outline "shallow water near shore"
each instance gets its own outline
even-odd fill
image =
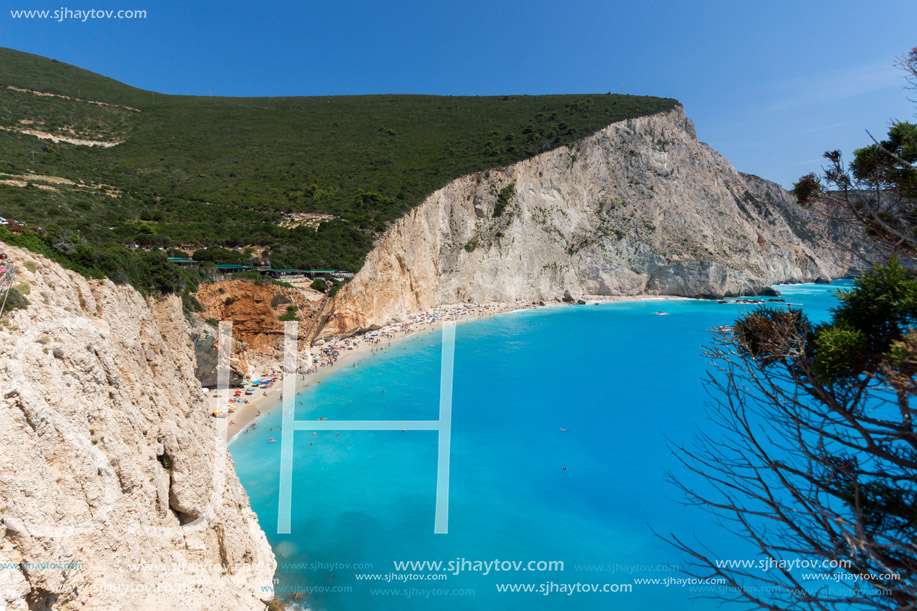
[[[705,362],[701,346],[712,343],[711,327],[728,324],[753,306],[689,300],[669,300],[543,309],[506,314],[456,326],[448,534],[433,534],[438,435],[433,431],[299,431],[295,433],[291,535],[277,535],[281,407],[274,408],[230,446],[237,471],[278,559],[276,597],[289,602],[294,591],[305,592],[296,604],[317,611],[460,609],[555,609],[645,611],[660,609],[713,610],[717,601],[695,599],[704,591],[677,583],[682,556],[653,533],[699,538],[726,558],[753,558],[750,547],[715,527],[708,513],[681,505],[678,491],[665,481],[666,470],[680,471],[666,443],[687,443],[706,419]],[[298,420],[435,420],[439,413],[441,334],[437,332],[410,337],[338,371],[297,395]],[[812,320],[823,320],[837,300],[833,290],[851,286],[845,281],[827,285],[778,286],[787,302],[802,304]],[[567,594],[565,588],[578,583],[605,587],[609,592]],[[395,567],[401,561],[442,561],[442,569]],[[504,585],[533,584],[534,592],[499,592]],[[670,583],[634,584],[634,579],[655,579]]]

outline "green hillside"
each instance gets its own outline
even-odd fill
[[[276,266],[358,269],[378,232],[450,180],[468,173],[505,165],[582,138],[615,121],[672,109],[676,100],[611,94],[532,96],[466,97],[395,95],[276,98],[238,98],[171,96],[141,90],[57,61],[0,48],[0,215],[53,229],[57,240],[72,234],[91,245],[138,243],[166,245],[191,244],[264,247]],[[34,133],[116,145],[108,147],[79,145],[40,139]],[[299,224],[283,213],[318,213],[338,218]]]

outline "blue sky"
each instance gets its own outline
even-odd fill
[[[837,148],[847,153],[868,142],[866,128],[878,137],[891,119],[914,120],[915,105],[908,100],[902,73],[893,67],[894,58],[917,45],[917,3],[913,0],[756,2],[732,1],[478,1],[346,1],[279,0],[263,2],[222,0],[3,0],[0,16],[0,45],[60,59],[139,87],[167,93],[228,96],[399,93],[475,95],[608,92],[656,95],[680,99],[700,136],[741,169],[789,186],[799,175],[819,168],[823,150]],[[146,20],[13,20],[10,9],[146,9]]]

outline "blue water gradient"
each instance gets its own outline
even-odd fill
[[[394,431],[295,432],[292,534],[277,536],[280,442],[280,407],[264,413],[256,428],[230,445],[236,469],[279,560],[277,598],[293,599],[278,588],[313,590],[295,602],[314,611],[516,609],[651,611],[660,609],[707,610],[722,607],[688,587],[637,584],[630,593],[498,593],[497,584],[633,584],[633,578],[684,578],[668,567],[682,564],[682,556],[653,533],[695,537],[714,547],[723,558],[753,558],[751,547],[718,528],[708,513],[683,505],[676,489],[665,481],[666,470],[680,470],[666,442],[686,443],[705,422],[707,364],[701,347],[712,342],[711,327],[727,324],[753,306],[690,300],[676,300],[555,308],[507,314],[457,326],[454,377],[449,534],[433,535],[436,476],[436,432]],[[296,418],[434,420],[439,414],[440,334],[429,333],[409,338],[337,372],[298,395]],[[394,561],[564,561],[564,571],[493,571],[486,575],[468,570],[434,581],[384,581],[389,573],[432,575],[430,570],[395,570]],[[843,281],[832,285],[777,286],[788,302],[801,303],[812,320],[823,320],[837,300],[834,290],[851,286]],[[358,574],[381,575],[373,581],[357,579]]]

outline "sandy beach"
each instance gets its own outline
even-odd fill
[[[466,304],[443,306],[410,315],[406,320],[354,337],[324,342],[320,341],[311,347],[312,357],[319,360],[309,374],[297,374],[296,391],[321,382],[323,378],[344,366],[372,354],[374,349],[386,348],[394,342],[425,332],[432,332],[440,328],[445,321],[468,322],[489,318],[496,315],[525,310],[572,305],[563,303],[548,303],[543,306],[521,301],[516,303]],[[228,414],[227,441],[230,442],[249,427],[256,426],[258,417],[279,405],[282,397],[283,379],[282,364],[279,360],[275,366],[266,368],[262,371],[278,374],[277,380],[268,390],[256,389],[253,395],[241,395],[248,403],[235,403],[235,412]],[[680,297],[658,296],[603,296],[587,299],[587,305],[658,300],[685,299]],[[208,413],[220,406],[216,390],[210,390],[207,397]],[[338,356],[321,357],[328,351]],[[230,398],[238,389],[230,389]],[[300,345],[301,355],[305,352]]]

